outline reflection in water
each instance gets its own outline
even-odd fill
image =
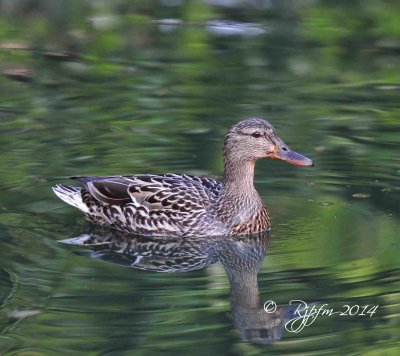
[[[215,20],[204,23],[204,27],[206,30],[214,35],[223,37],[236,36],[241,36],[245,37],[258,36],[267,33],[267,28],[257,23],[247,23],[235,21],[219,20]],[[184,22],[178,19],[162,19],[153,21],[158,25],[161,31],[165,32],[169,32],[174,31],[183,26],[194,26],[197,24]]]
[[[89,257],[103,260],[136,269],[158,272],[186,272],[204,268],[219,261],[224,267],[230,282],[230,297],[232,314],[235,325],[245,340],[257,343],[271,343],[282,338],[285,323],[293,317],[294,306],[283,308],[278,308],[274,313],[266,313],[260,300],[258,286],[257,275],[266,254],[271,235],[270,231],[257,234],[232,237],[211,237],[163,238],[149,238],[131,235],[94,226],[90,226],[87,231],[79,236],[61,241],[63,243],[89,247],[94,251],[82,253]]]

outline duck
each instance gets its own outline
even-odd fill
[[[223,152],[224,162],[224,178],[223,182],[207,177],[173,173],[102,176],[75,176],[71,178],[80,182],[82,186],[73,186],[58,184],[52,189],[60,199],[82,211],[91,222],[116,229],[122,232],[151,237],[226,236],[242,235],[262,232],[271,228],[271,220],[268,210],[254,186],[254,172],[256,160],[267,158],[278,159],[293,165],[309,167],[314,165],[312,160],[290,148],[283,141],[269,122],[262,118],[249,118],[234,124],[225,135]]]

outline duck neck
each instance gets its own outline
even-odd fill
[[[223,193],[228,194],[234,196],[251,196],[258,195],[254,187],[254,176],[255,160],[230,160],[225,157],[225,173],[224,188]]]

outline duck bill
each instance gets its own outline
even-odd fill
[[[276,146],[275,150],[271,153],[270,157],[273,158],[281,160],[296,166],[314,166],[314,164],[312,160],[291,149],[285,145]]]

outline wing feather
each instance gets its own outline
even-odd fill
[[[112,205],[123,205],[133,203],[137,210],[140,206],[146,209],[145,213],[148,215],[150,211],[160,212],[161,211],[170,211],[183,213],[197,211],[205,209],[216,199],[222,186],[220,182],[210,178],[189,176],[189,175],[170,174],[158,175],[147,174],[145,175],[96,177],[71,177],[80,181],[94,198],[101,202]],[[171,219],[171,216],[165,216],[166,219]]]

